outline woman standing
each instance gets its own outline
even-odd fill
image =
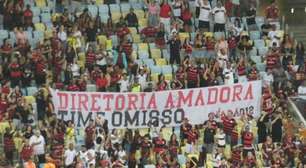
[[[144,1],[148,9],[148,26],[155,27],[158,25],[158,14],[159,10],[158,5],[157,5],[155,0],[149,0],[149,4],[147,1],[148,0],[146,0]]]
[[[168,0],[163,0],[160,6],[160,14],[159,12],[160,18],[160,22],[164,24],[166,33],[169,34],[170,32],[171,26],[170,22],[171,16],[171,7],[168,3]]]
[[[304,59],[305,54],[303,53],[305,53],[304,46],[302,42],[298,42],[297,46],[296,47],[296,63],[294,64],[301,66],[305,63],[304,62],[305,58]]]

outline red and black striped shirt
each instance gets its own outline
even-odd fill
[[[253,133],[251,132],[244,132],[243,135],[243,144],[244,148],[251,149],[252,147],[254,136],[253,138]]]
[[[198,80],[198,72],[197,68],[193,67],[189,67],[187,70],[187,79],[188,81],[197,82]]]
[[[245,65],[243,65],[239,64],[237,68],[238,74],[240,76],[246,75],[246,69]]]
[[[224,129],[224,133],[228,135],[231,135],[234,128],[236,124],[236,123],[235,119],[226,117],[223,117],[222,119],[224,128],[222,129]]]
[[[92,52],[88,52],[86,55],[86,64],[91,65],[93,65],[95,63],[96,59],[96,54]]]
[[[264,111],[268,113],[272,113],[273,109],[272,96],[268,91],[265,91],[263,95],[263,104],[262,106]]]

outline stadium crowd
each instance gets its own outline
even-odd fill
[[[275,168],[292,167],[303,168],[306,164],[306,147],[305,126],[301,123],[297,123],[288,112],[288,97],[296,95],[298,87],[305,84],[306,63],[303,43],[294,41],[280,25],[280,14],[276,2],[272,0],[270,5],[266,8],[264,17],[257,14],[259,4],[251,0],[197,0],[193,1],[185,0],[159,0],[131,0],[127,3],[117,3],[110,0],[91,0],[75,8],[68,2],[61,0],[52,1],[40,0],[0,0],[1,23],[0,75],[1,89],[0,96],[0,130],[3,153],[0,154],[0,166],[6,167],[43,168],[59,167],[76,168],[119,168],[124,167],[133,168],[137,167],[150,168],[191,168],[210,167],[214,168],[239,167],[271,167]],[[261,117],[257,118],[250,115],[234,116],[230,113],[220,118],[212,115],[200,125],[192,125],[186,117],[180,127],[170,128],[166,126],[159,128],[152,127],[147,129],[108,129],[107,120],[101,117],[91,120],[85,128],[76,128],[73,122],[59,120],[55,114],[50,89],[74,91],[123,92],[147,92],[212,86],[250,81],[262,80],[263,84]]]

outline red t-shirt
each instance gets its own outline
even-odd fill
[[[183,21],[187,21],[191,19],[192,17],[192,13],[188,10],[187,9],[182,12],[182,17]]]
[[[105,88],[107,86],[108,82],[109,81],[105,78],[99,77],[101,78],[97,78],[96,81],[97,88]]]
[[[279,12],[279,9],[277,7],[269,6],[267,7],[265,13],[266,11],[266,18],[271,19],[276,19],[280,16],[278,16]]]
[[[170,18],[170,16],[171,8],[169,4],[163,4],[160,9],[160,17],[163,18]]]

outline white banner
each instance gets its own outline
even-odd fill
[[[176,126],[180,124],[184,118],[188,118],[191,124],[201,124],[208,119],[208,114],[213,113],[218,118],[224,114],[232,112],[236,118],[244,114],[249,114],[255,117],[260,115],[262,86],[260,81],[254,81],[252,82],[242,83],[231,85],[226,85],[211,87],[191,89],[163,91],[159,92],[124,93],[96,92],[71,92],[53,91],[53,101],[58,118],[65,120],[72,120],[77,127],[84,127],[90,119],[94,119],[98,115],[103,116],[108,122],[109,128],[145,128],[153,126]]]

